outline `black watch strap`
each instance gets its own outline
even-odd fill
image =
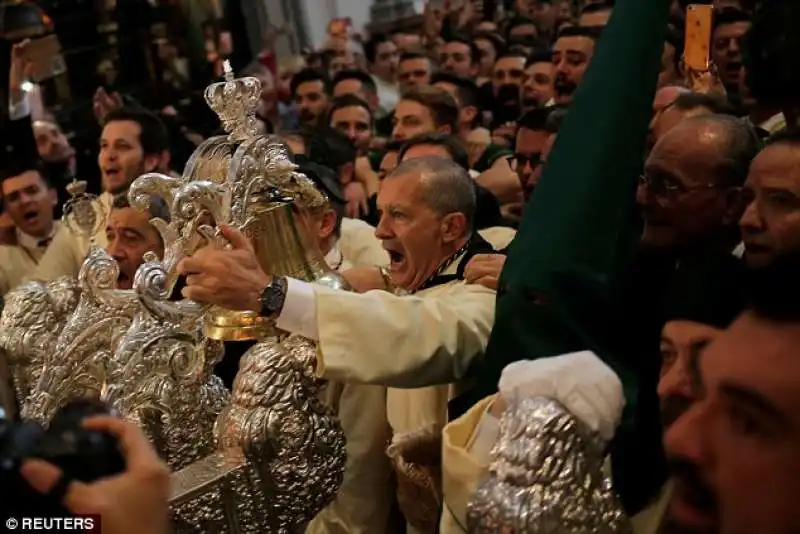
[[[261,305],[261,310],[260,315],[264,317],[269,317],[274,315],[282,310],[286,297],[288,285],[287,277],[274,277],[272,281],[262,292],[260,297]]]

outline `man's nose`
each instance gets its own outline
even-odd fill
[[[703,465],[706,455],[706,448],[704,434],[708,429],[708,423],[704,420],[708,408],[705,401],[697,401],[673,423],[666,431],[664,438],[665,449],[670,457],[677,457],[695,465]]]
[[[686,368],[686,357],[679,356],[668,370],[663,374],[658,383],[657,392],[661,399],[672,396],[676,397],[689,398],[693,398],[692,384]]]
[[[764,221],[759,211],[758,204],[754,199],[747,205],[739,222],[740,227],[743,233],[751,234],[755,234],[763,231],[765,226]]]

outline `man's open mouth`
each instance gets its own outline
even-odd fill
[[[404,253],[400,251],[393,248],[386,247],[385,249],[390,259],[390,269],[396,269],[400,268],[405,261],[405,257]]]

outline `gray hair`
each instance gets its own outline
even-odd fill
[[[426,156],[404,160],[386,179],[390,179],[410,174],[418,174],[422,175],[423,191],[423,202],[441,217],[453,213],[460,213],[464,215],[467,221],[468,234],[472,232],[477,208],[476,191],[475,183],[465,170],[451,159],[438,156]]]
[[[738,187],[743,185],[747,177],[751,163],[763,147],[763,143],[753,126],[738,117],[724,114],[711,114],[709,115],[701,115],[685,119],[685,124],[707,125],[724,133],[722,138],[719,155],[724,161],[723,167],[725,184],[734,187]]]
[[[170,211],[165,201],[160,197],[154,196],[150,196],[150,198],[148,213],[150,219],[159,218],[169,223],[171,219]],[[114,196],[114,199],[112,205],[112,209],[119,209],[132,208],[128,199],[127,192]]]

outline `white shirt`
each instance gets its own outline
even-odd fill
[[[45,248],[52,240],[57,231],[58,225],[54,224],[47,236],[43,237],[38,237],[27,234],[17,228],[15,229],[18,246],[30,251],[34,251],[41,248]]]

